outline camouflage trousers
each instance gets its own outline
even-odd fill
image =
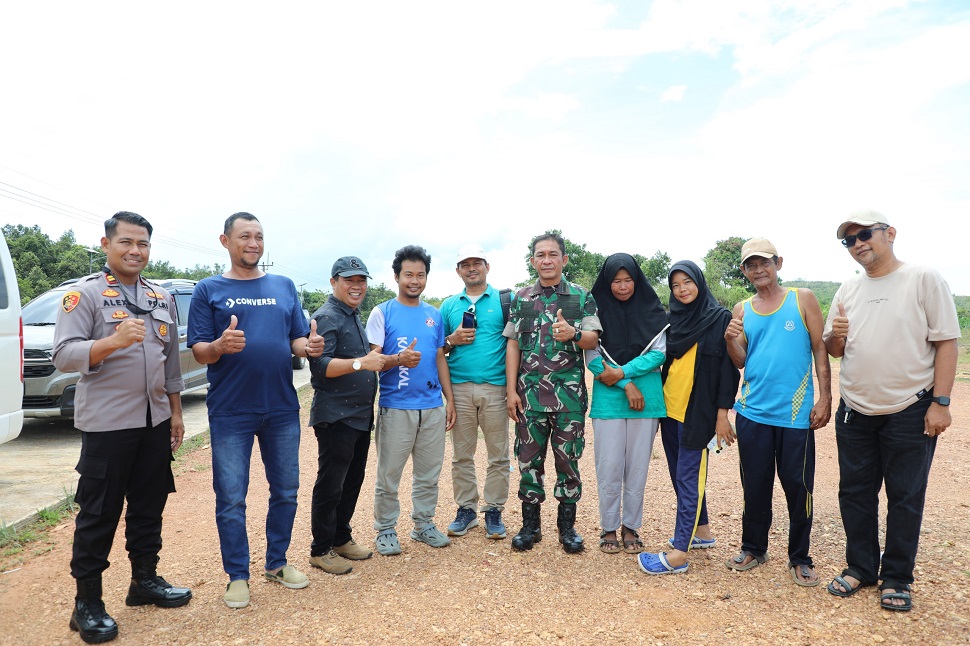
[[[518,496],[523,502],[540,503],[545,501],[544,478],[547,446],[551,441],[556,473],[555,498],[561,502],[574,503],[580,499],[583,490],[577,461],[582,455],[585,444],[584,431],[586,415],[582,412],[571,412],[551,413],[525,410],[516,422],[515,453],[518,460],[521,474]]]

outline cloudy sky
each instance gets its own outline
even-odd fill
[[[452,262],[458,246],[475,241],[488,250],[493,285],[506,286],[525,279],[524,256],[530,237],[551,227],[603,254],[619,251],[699,260],[717,241],[732,236],[767,236],[780,248],[786,279],[842,280],[858,268],[833,235],[845,215],[858,208],[877,208],[898,228],[897,256],[939,267],[956,293],[970,294],[967,234],[970,204],[970,5],[963,1],[849,0],[669,0],[614,2],[586,0],[457,2],[328,2],[8,3],[0,29],[4,89],[0,103],[0,223],[38,224],[53,237],[73,228],[79,243],[98,244],[103,219],[118,210],[134,210],[151,220],[156,230],[153,257],[184,267],[227,260],[217,238],[226,216],[248,210],[264,222],[270,268],[311,289],[328,287],[330,265],[339,255],[360,255],[377,281],[390,283],[393,251],[405,244],[422,244],[433,254],[428,294],[442,296],[461,289]]]

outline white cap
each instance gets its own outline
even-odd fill
[[[477,258],[481,259],[487,263],[486,255],[484,250],[480,245],[474,244],[466,244],[460,248],[457,254],[456,261],[458,264],[470,258]]]
[[[880,213],[870,209],[866,209],[853,212],[848,217],[838,228],[837,233],[837,239],[844,239],[846,236],[846,231],[853,225],[859,225],[865,227],[870,227],[879,224],[889,225],[888,219]]]

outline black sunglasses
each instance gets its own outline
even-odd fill
[[[871,239],[874,234],[874,232],[888,229],[888,226],[882,226],[861,230],[858,234],[847,236],[842,240],[842,244],[847,248],[853,247],[857,241],[866,242]]]

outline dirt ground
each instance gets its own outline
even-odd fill
[[[707,496],[718,547],[692,553],[686,575],[651,577],[638,572],[633,555],[606,555],[597,550],[598,512],[590,426],[587,453],[580,463],[585,485],[577,526],[588,544],[585,554],[565,555],[555,538],[555,504],[543,507],[544,539],[530,553],[511,552],[509,540],[487,541],[480,526],[439,551],[409,539],[410,471],[402,480],[402,556],[373,558],[355,565],[353,573],[335,577],[309,567],[309,499],[314,478],[316,446],[311,429],[304,434],[301,450],[302,486],[289,560],[312,579],[308,589],[292,591],[261,579],[267,489],[258,456],[254,455],[248,519],[252,558],[252,605],[239,611],[226,608],[221,599],[227,581],[221,566],[216,530],[208,446],[182,458],[176,466],[178,492],[168,500],[160,572],[171,582],[193,588],[194,600],[180,610],[124,606],[129,570],[119,530],[104,583],[106,605],[120,626],[119,644],[368,644],[372,643],[513,644],[857,643],[970,644],[970,510],[967,459],[970,449],[970,383],[962,379],[953,391],[953,425],[940,440],[932,470],[913,589],[914,611],[895,614],[879,609],[876,589],[869,588],[846,600],[827,594],[825,584],[843,568],[844,537],[837,502],[838,471],[833,423],[817,432],[817,468],[812,552],[823,583],[814,589],[794,586],[786,569],[787,515],[780,486],[776,485],[769,563],[743,574],[728,570],[722,563],[739,549],[742,508],[736,448],[712,457]],[[75,586],[68,571],[73,523],[69,518],[19,557],[8,558],[0,578],[0,644],[81,644],[68,627]],[[674,529],[675,500],[658,438],[648,478],[642,537],[649,551],[661,550]],[[374,450],[354,523],[356,540],[372,547],[373,476]],[[449,461],[445,459],[436,521],[442,530],[454,517]],[[505,518],[511,536],[522,522],[514,488]]]

